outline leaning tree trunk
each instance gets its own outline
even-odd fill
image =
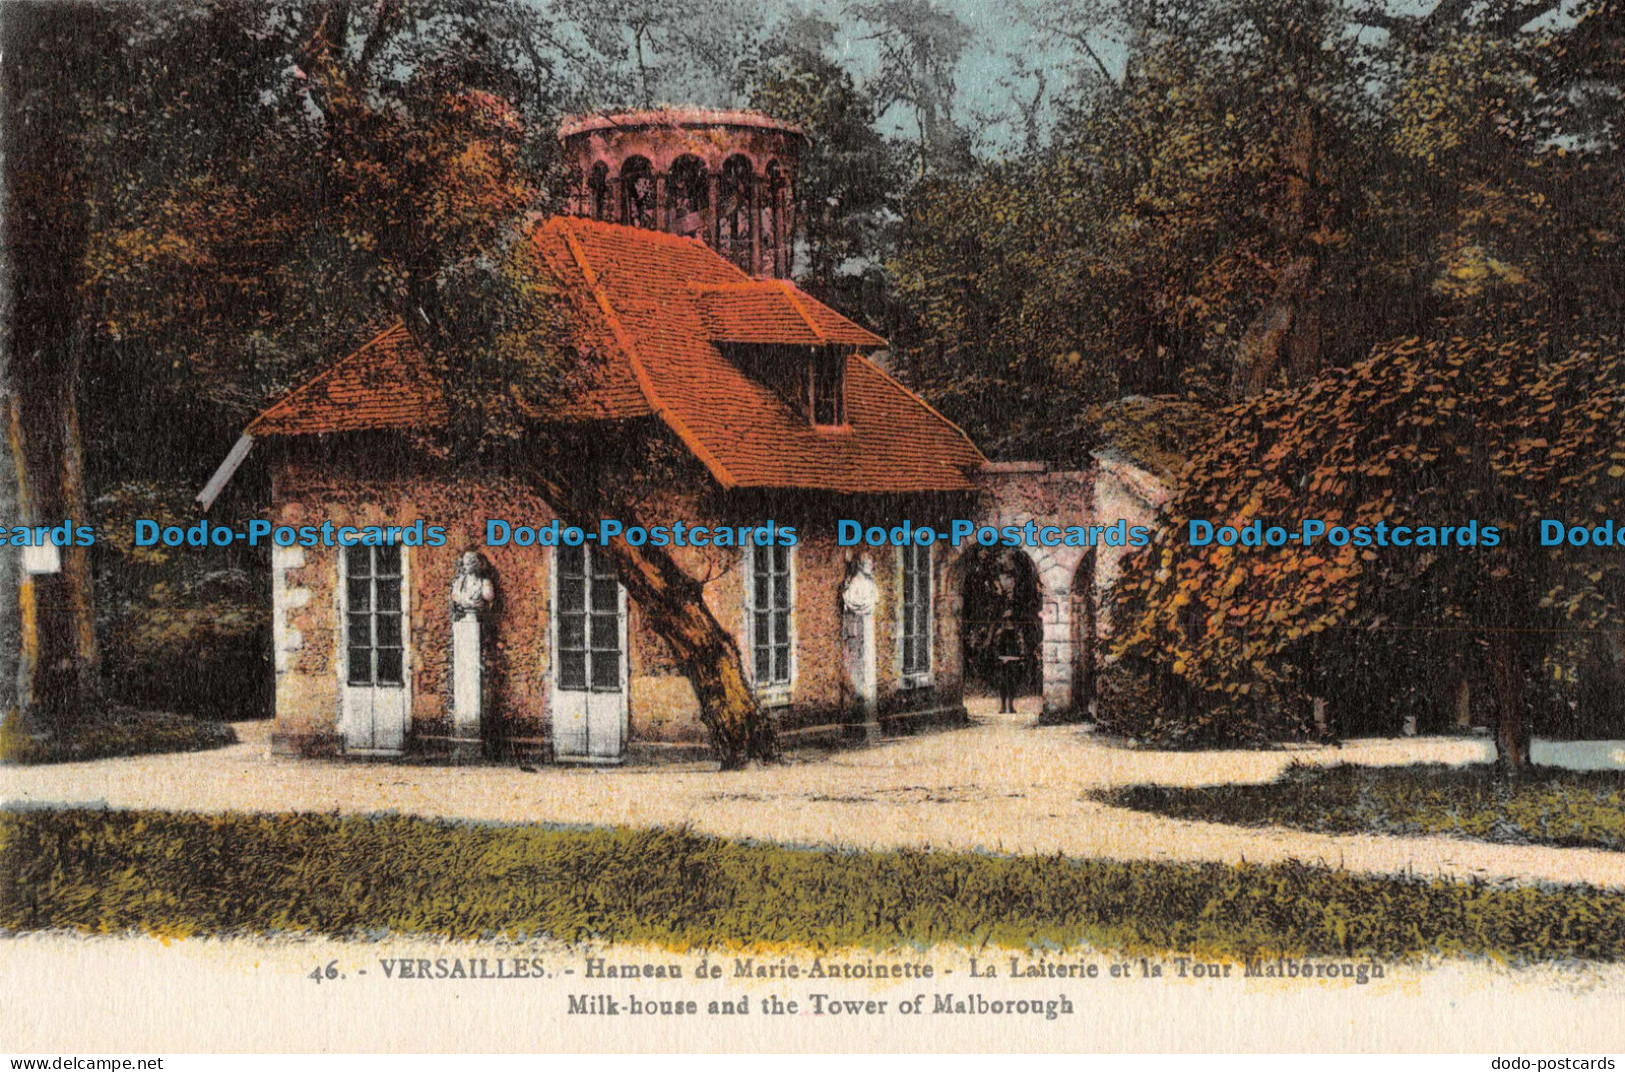
[[[622,540],[609,540],[600,549],[616,564],[619,579],[652,628],[666,641],[695,691],[714,752],[724,770],[742,769],[751,759],[776,760],[778,751],[772,723],[758,704],[746,676],[738,646],[704,601],[703,585],[680,566],[666,549],[648,546],[634,547]],[[551,467],[546,472],[535,462],[524,473],[545,501],[567,520],[589,525],[594,518],[614,517],[632,520],[637,514],[631,503],[614,501],[598,487],[586,486]]]

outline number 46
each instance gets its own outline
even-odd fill
[[[336,966],[336,960],[329,962],[325,967],[318,965],[307,977],[319,983],[324,979],[331,980],[339,978],[340,974]]]

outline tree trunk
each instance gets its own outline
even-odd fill
[[[1297,257],[1282,271],[1275,290],[1246,330],[1238,346],[1237,360],[1233,368],[1230,390],[1232,399],[1239,400],[1257,395],[1268,388],[1286,353],[1297,321],[1299,308],[1309,287],[1315,264],[1314,258]]]
[[[1294,382],[1303,382],[1319,370],[1321,358],[1319,307],[1316,295],[1321,256],[1313,236],[1319,225],[1319,139],[1314,109],[1306,105],[1300,111],[1283,166],[1287,176],[1285,202],[1279,213],[1281,236],[1291,255],[1278,276],[1275,289],[1243,334],[1231,379],[1230,394],[1234,400],[1250,397],[1267,389],[1277,371],[1286,364]]]
[[[15,705],[26,729],[61,734],[69,731],[82,707],[81,686],[85,679],[77,663],[78,638],[87,630],[94,644],[94,618],[82,628],[76,620],[66,573],[26,574],[17,560],[15,578],[17,662]],[[58,524],[47,512],[55,499],[50,461],[56,452],[53,436],[32,435],[30,429],[39,429],[33,408],[26,404],[26,389],[15,383],[8,415],[8,442],[13,457],[18,521],[27,526]]]
[[[1530,762],[1521,644],[1510,614],[1497,613],[1487,636],[1491,668],[1491,674],[1497,709],[1497,769],[1503,776],[1518,776],[1528,771]],[[1502,602],[1498,610],[1511,609]]]
[[[100,690],[100,660],[90,547],[79,547],[76,543],[61,550],[64,604],[72,637],[72,669],[76,679],[72,687],[78,704],[95,696]],[[78,413],[78,369],[81,363],[77,351],[57,386],[59,391],[58,412],[60,421],[59,498],[64,518],[71,520],[74,528],[91,522],[85,482],[83,445]]]
[[[779,756],[772,723],[760,707],[744,671],[741,654],[733,637],[717,620],[705,602],[703,585],[684,570],[666,549],[650,546],[634,547],[622,540],[610,540],[599,549],[616,564],[618,577],[653,629],[666,641],[694,689],[715,754],[723,770],[741,769],[752,759],[771,761]],[[534,464],[523,472],[546,501],[569,522],[590,525],[595,518],[636,518],[633,504],[615,501],[599,487],[587,487],[557,471],[544,471],[541,464]]]
[[[89,225],[89,180],[82,141],[92,117],[83,63],[122,38],[102,8],[38,4],[7,10],[0,24],[6,54],[30,57],[30,63],[0,66],[0,108],[8,143],[4,161],[5,211],[4,255],[7,263],[5,386],[8,392],[7,435],[19,522],[32,526],[89,523],[77,404],[79,371],[87,342],[84,312],[84,263]],[[32,728],[66,731],[97,691],[99,657],[89,548],[62,547],[58,573],[14,574],[18,651],[17,707]]]

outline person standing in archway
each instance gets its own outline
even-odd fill
[[[1025,640],[1014,621],[1007,616],[994,638],[994,649],[998,664],[998,671],[1000,699],[1000,713],[1015,713],[1014,703],[1019,684],[1025,653]]]

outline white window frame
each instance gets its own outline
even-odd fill
[[[341,687],[398,687],[392,685],[379,685],[376,681],[363,685],[355,685],[350,680],[349,650],[349,554],[355,551],[368,554],[370,568],[373,546],[359,543],[337,547],[339,613],[338,650]],[[401,607],[400,612],[402,667],[402,680],[399,687],[409,690],[411,681],[410,578],[409,547],[399,544],[400,562]]]
[[[755,662],[755,618],[756,604],[755,557],[759,549],[753,542],[743,553],[743,587],[742,646],[745,666],[751,686],[760,704],[765,707],[785,706],[791,704],[798,675],[797,584],[797,558],[795,545],[777,548],[786,554],[788,563],[789,600],[787,622],[789,653],[788,681],[758,684]]]
[[[563,689],[560,684],[561,662],[559,640],[560,605],[559,582],[561,574],[559,558],[560,547],[553,547],[548,558],[547,645],[545,659],[548,694],[548,721],[552,735],[555,758],[563,762],[614,765],[624,762],[630,742],[630,695],[631,653],[629,645],[629,597],[624,584],[617,577],[619,634],[621,648],[618,710],[621,754],[616,757],[568,754],[560,753],[557,727],[563,704],[567,702],[591,703],[590,697],[611,695],[606,692],[595,692],[590,687],[586,690]],[[587,553],[592,554],[592,545],[587,545]],[[588,730],[589,751],[591,737]],[[588,700],[577,700],[584,695]]]
[[[559,589],[562,576],[560,557],[564,547],[553,547],[549,565],[549,635],[548,646],[553,690],[560,693],[582,692],[604,694],[615,691],[625,695],[629,686],[630,651],[628,647],[628,599],[624,584],[614,575],[613,580],[616,585],[619,646],[619,684],[616,690],[594,687],[592,681],[593,656],[589,655],[584,664],[585,686],[579,689],[565,687],[562,683],[563,650],[560,643],[560,623],[564,613],[561,608]],[[584,643],[591,644],[591,590],[595,581],[589,577],[584,593]],[[590,544],[581,545],[584,568],[591,574],[593,557],[604,553],[602,549]]]
[[[837,430],[849,427],[846,402],[846,377],[848,357],[844,351],[833,351],[826,353],[816,351],[808,362],[807,385],[807,411],[810,424],[816,429]],[[821,360],[828,360],[835,373],[835,421],[828,423],[821,422],[817,419],[818,381],[819,364]]]
[[[935,581],[936,559],[934,545],[911,545],[897,547],[896,564],[896,610],[895,614],[896,664],[899,680],[903,689],[925,688],[934,685],[936,622],[936,585]],[[907,622],[906,607],[904,602],[907,555],[914,551],[924,551],[926,556],[926,621],[925,668],[912,671],[906,670]]]
[[[349,618],[348,577],[348,551],[359,548],[365,550],[367,546],[360,543],[334,548],[334,572],[338,580],[333,595],[333,605],[337,614],[337,628],[333,631],[334,651],[332,665],[336,672],[338,692],[338,718],[335,728],[342,738],[348,715],[345,694],[349,687],[348,622]],[[410,546],[401,545],[402,629],[402,682],[406,738],[401,749],[345,749],[350,754],[405,754],[414,722],[414,646],[412,624],[413,600],[412,555]]]

